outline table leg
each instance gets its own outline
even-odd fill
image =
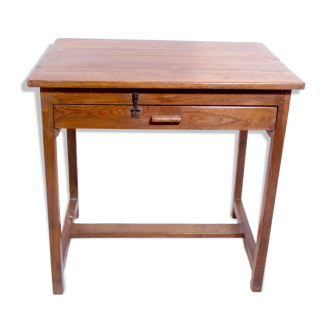
[[[241,200],[242,196],[243,181],[244,175],[245,160],[247,143],[248,131],[244,131],[240,130],[239,133],[238,145],[237,160],[236,172],[235,179],[234,192],[233,207],[234,205],[234,201],[237,200]],[[236,216],[234,210],[234,208],[232,208],[232,216],[235,220]]]
[[[260,292],[262,288],[265,266],[268,248],[271,227],[274,207],[276,194],[283,147],[287,121],[290,101],[291,91],[285,91],[285,93],[281,94],[278,109],[276,127],[274,135],[271,135],[270,149],[265,184],[262,208],[255,252],[252,270],[251,289],[255,292]]]
[[[52,90],[42,88],[40,93],[41,95],[41,107],[43,127],[44,158],[45,162],[45,170],[47,193],[48,214],[49,230],[50,244],[53,291],[54,294],[63,294],[63,267],[62,263],[61,232],[58,184],[57,159],[57,150],[54,126],[52,94]]]
[[[77,161],[77,152],[76,133],[76,129],[67,129],[67,136],[68,156],[69,178],[70,199],[72,200],[73,199],[78,201],[78,184]],[[79,216],[79,213],[78,204],[77,206],[77,210],[75,218],[76,220]]]

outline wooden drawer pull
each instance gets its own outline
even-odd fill
[[[171,123],[180,123],[181,121],[181,116],[152,116],[151,118],[151,122],[154,123],[164,123],[162,122]]]

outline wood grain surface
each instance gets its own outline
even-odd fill
[[[83,39],[57,39],[46,55],[27,81],[29,87],[74,88],[100,88],[159,89],[252,89],[256,90],[267,89],[273,90],[304,89],[304,82],[294,74],[275,56],[262,43],[171,41],[117,40]]]

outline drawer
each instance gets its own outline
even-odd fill
[[[131,118],[131,111],[132,105],[54,105],[54,119],[56,128],[68,128],[68,129],[81,128],[138,129],[168,129],[193,130],[274,130],[276,119],[277,107],[239,107],[217,106],[153,106],[139,105],[140,113],[140,118]]]

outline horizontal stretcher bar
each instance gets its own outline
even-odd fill
[[[68,230],[70,238],[150,238],[244,238],[244,232],[241,224],[72,224],[70,230]]]
[[[73,239],[87,239],[110,238],[135,238],[139,239],[152,238],[189,238],[193,239],[202,238],[217,238],[240,239],[245,237],[245,232],[242,224],[230,222],[75,222],[75,217],[78,207],[78,202],[77,198],[71,198],[69,201],[61,234],[62,261],[65,266],[67,257],[72,238]]]

